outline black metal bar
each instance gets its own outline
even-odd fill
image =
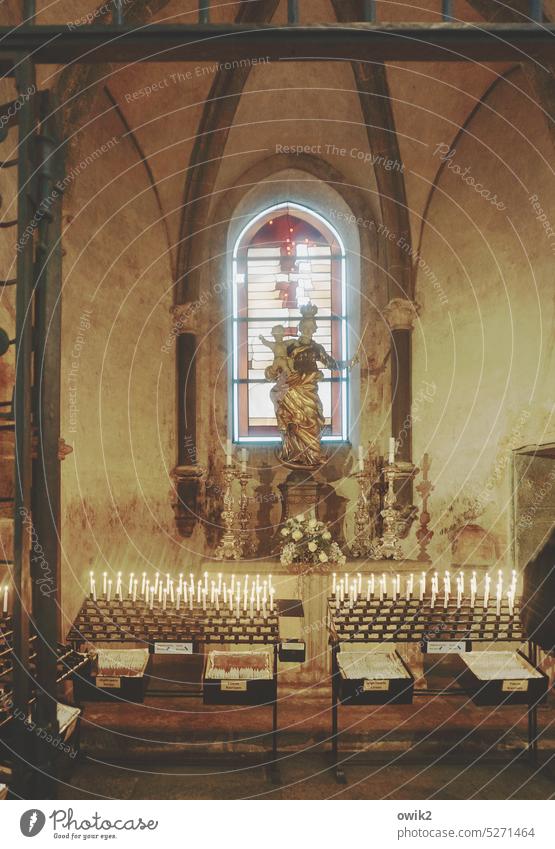
[[[513,60],[551,58],[555,25],[550,23],[540,27],[535,24],[482,24],[478,27],[454,24],[433,27],[427,24],[394,25],[359,22],[346,24],[297,25],[278,27],[272,24],[248,25],[239,24],[171,25],[152,24],[137,28],[123,27],[115,35],[113,26],[35,26],[27,28],[0,27],[0,71],[11,72],[14,66],[14,54],[29,53],[38,64],[61,64],[80,61],[87,64],[137,61],[238,61],[264,55],[272,59],[318,60],[349,57],[352,61],[372,57],[374,61],[400,60],[421,61]]]
[[[112,0],[113,5],[112,18],[112,25],[122,26],[124,23],[124,19],[123,0]]]
[[[198,14],[198,18],[199,24],[208,24],[210,21],[210,0],[199,0]]]
[[[289,24],[297,24],[299,21],[299,17],[298,0],[287,0],[287,20]]]
[[[376,4],[375,0],[363,0],[363,20],[366,22],[372,22],[372,23],[376,21]]]
[[[452,22],[453,18],[453,14],[454,0],[442,0],[442,19],[447,22]]]
[[[30,199],[30,186],[32,178],[32,165],[30,153],[30,140],[34,126],[33,102],[23,98],[19,114],[18,235],[16,305],[16,381],[14,395],[15,441],[14,565],[12,570],[14,594],[13,611],[13,708],[21,710],[26,717],[30,697],[31,681],[29,670],[29,618],[31,599],[30,557],[31,543],[32,407],[32,303],[34,279],[33,256],[33,240],[25,237],[25,231],[32,217],[32,205]],[[16,761],[16,786],[20,795],[25,796],[28,792],[25,775],[29,761],[30,735],[20,734],[18,738],[18,757]],[[34,69],[29,57],[19,61],[15,74],[18,92],[28,91],[34,83]]]
[[[38,228],[39,237],[35,263],[36,320],[35,381],[37,396],[37,414],[38,448],[33,467],[32,511],[36,538],[40,546],[40,555],[32,556],[31,567],[34,592],[33,615],[37,637],[36,694],[36,720],[39,727],[55,738],[59,733],[56,698],[60,597],[60,463],[58,456],[60,424],[61,291],[61,195],[54,185],[63,177],[60,146],[58,142],[54,116],[56,112],[51,93],[41,99],[41,123],[37,143],[39,208],[45,211]],[[57,759],[52,746],[43,744],[37,738],[37,781],[39,798],[52,798]]]
[[[543,22],[543,0],[530,0],[530,18],[537,22]]]
[[[33,24],[35,19],[36,11],[36,0],[23,0],[23,22],[26,24]]]

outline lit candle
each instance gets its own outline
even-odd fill
[[[474,608],[475,604],[476,597],[477,591],[477,586],[476,573],[477,572],[473,571],[472,576],[470,583],[471,599],[471,607]]]
[[[390,437],[389,442],[389,454],[388,459],[389,465],[393,465],[395,461],[396,441],[395,437]]]
[[[332,575],[332,595],[336,595],[336,574],[335,571]]]
[[[90,582],[90,593],[92,596],[93,589],[93,585],[94,581],[93,572],[91,571],[89,572]]]
[[[379,581],[379,601],[382,602],[384,597],[384,581],[382,576]]]
[[[181,598],[182,593],[181,586],[178,586],[176,593],[176,610],[178,611],[180,610]]]
[[[163,598],[162,600],[163,610],[166,611],[167,605],[167,597],[168,593],[166,588],[163,588],[163,593],[162,591]]]
[[[397,574],[396,579],[396,591],[397,597],[400,597],[401,591],[401,579],[400,574]]]
[[[143,572],[142,575],[141,591],[141,595],[144,596],[145,592],[146,580],[146,572]]]
[[[231,576],[231,594],[233,597],[235,586],[235,576],[233,573]]]
[[[447,590],[450,595],[451,592],[451,580],[449,571],[445,570],[445,579]]]
[[[145,600],[148,605],[149,600],[150,590],[150,581],[151,580],[147,579],[145,587]]]
[[[158,592],[159,576],[159,575],[159,571],[155,572],[155,579],[154,588],[155,596]]]
[[[104,572],[103,575],[103,595],[106,596],[107,594],[107,572]]]
[[[360,594],[362,590],[362,575],[359,571],[359,573],[357,573],[358,581],[358,593]]]
[[[138,584],[138,580],[134,578],[133,584],[132,599],[135,604],[137,597]]]
[[[490,584],[491,580],[489,575],[486,573],[484,584],[484,609],[487,609],[488,605],[490,589]]]
[[[222,573],[218,573],[218,582],[217,589],[218,593],[221,593],[222,591]]]
[[[182,587],[182,592],[184,605],[186,605],[188,600],[188,586],[186,582],[184,580]]]
[[[201,600],[201,591],[202,585],[201,580],[198,580],[197,589],[197,602],[200,606]]]
[[[226,442],[226,466],[229,466],[228,467],[232,465],[232,442],[230,438],[228,438]]]
[[[461,585],[461,593],[464,594],[464,574],[462,570],[459,574]]]
[[[119,595],[121,601],[122,593],[122,574],[123,573],[119,572],[117,574],[116,589],[115,593],[116,597]]]
[[[155,593],[154,586],[150,588],[150,610],[153,610],[154,604],[154,599]]]
[[[166,592],[169,593],[170,578],[170,574],[168,573],[166,573]]]
[[[411,593],[410,586],[410,582],[408,576],[405,580],[405,596],[407,602],[408,600],[409,602]]]
[[[436,593],[433,586],[432,588],[431,599],[431,607],[432,611],[435,607],[436,595]]]
[[[109,603],[111,599],[112,583],[112,579],[109,579],[108,581],[107,596],[107,600]]]
[[[514,614],[514,601],[515,597],[514,590],[512,587],[507,591],[507,595],[509,610],[509,615],[512,617]]]
[[[497,594],[497,601],[499,602],[498,606],[499,606],[501,598],[502,598],[503,586],[503,577],[502,572],[500,569],[498,572]]]
[[[241,452],[241,472],[242,474],[246,474],[247,470],[247,462],[248,456],[247,449],[242,447]]]
[[[216,610],[218,613],[220,609],[219,598],[219,594],[218,590],[216,590],[215,597],[215,602]]]
[[[420,602],[422,602],[424,598],[426,587],[426,574],[424,571],[421,573],[420,582],[420,587],[419,598]]]
[[[93,577],[92,588],[92,595],[93,601],[97,602],[96,589],[96,585],[95,580]]]
[[[203,611],[206,611],[207,597],[207,590],[203,588],[202,595],[202,603]]]
[[[372,598],[374,596],[375,588],[375,579],[373,571],[371,574],[370,583],[370,590]]]
[[[371,590],[370,579],[367,579],[367,586],[366,601],[369,602],[370,600],[371,594]]]
[[[4,585],[3,590],[3,614],[7,614],[8,610],[8,589],[9,589],[8,585]]]
[[[213,579],[211,582],[211,586],[210,603],[213,604],[215,599],[215,582]]]
[[[364,459],[363,446],[359,444],[358,449],[358,471],[359,473],[363,473],[364,469]]]
[[[275,591],[274,587],[270,587],[270,609],[273,613],[274,609],[274,597]]]
[[[206,570],[204,573],[204,591],[207,595],[208,591],[208,573]]]
[[[183,573],[180,573],[179,576],[179,586],[183,594],[184,590],[183,583],[184,585],[183,576],[184,578]]]
[[[257,581],[256,588],[256,608],[258,612],[260,609],[260,588]]]
[[[386,577],[385,573],[382,573],[382,580],[383,584],[382,591],[382,596],[379,600],[383,600],[383,596],[387,597],[387,590]]]
[[[158,587],[158,602],[161,603],[162,601],[162,596],[163,590],[162,581],[160,581]]]
[[[174,585],[173,580],[170,580],[169,591],[170,598],[172,603],[174,603]]]

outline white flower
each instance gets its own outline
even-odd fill
[[[329,531],[325,531],[322,535],[322,538],[325,540],[329,540],[331,539],[331,535]]]
[[[281,529],[281,533],[284,537],[289,535],[290,533],[290,532],[289,528],[285,527]]]
[[[292,538],[296,541],[298,541],[303,538],[302,537],[303,535],[301,531],[297,530],[295,530],[292,535]]]
[[[308,547],[308,549],[312,552],[318,551],[317,550],[318,546],[317,545],[315,542],[309,542]]]
[[[304,522],[305,520],[304,514],[301,513],[295,517],[295,521],[299,522],[300,523]]]
[[[326,553],[324,552],[320,552],[319,557],[320,562],[324,563],[328,561],[328,557]]]

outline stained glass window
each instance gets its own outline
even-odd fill
[[[285,203],[274,206],[253,218],[242,231],[235,245],[233,260],[232,362],[233,376],[233,434],[236,442],[278,441],[279,437],[270,391],[272,384],[265,380],[264,371],[273,362],[273,351],[260,341],[261,336],[273,343],[272,328],[279,323],[285,327],[285,340],[296,337],[298,324],[301,318],[300,307],[310,302],[318,306],[317,329],[314,337],[335,360],[347,360],[347,333],[345,256],[342,243],[334,228],[319,215],[297,204]],[[322,368],[324,378],[319,387],[326,422],[323,440],[347,440],[347,391],[348,373],[344,370],[335,372]]]

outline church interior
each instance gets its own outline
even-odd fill
[[[211,798],[248,799],[546,799],[552,796],[555,554],[554,288],[555,2],[476,0],[242,0],[221,4],[205,0],[5,0],[0,9],[0,797],[47,799]]]

